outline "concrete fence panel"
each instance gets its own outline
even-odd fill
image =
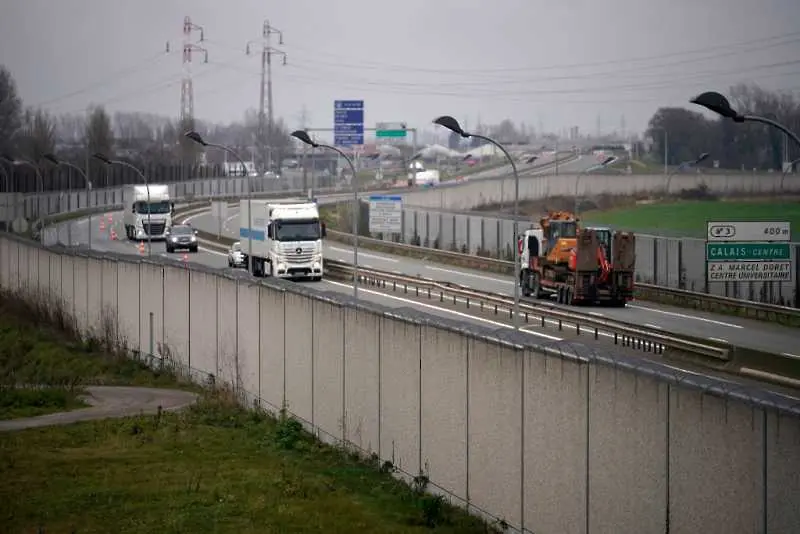
[[[587,374],[588,362],[543,355],[532,350],[525,353],[524,386],[524,491],[525,526],[532,532],[582,533],[585,525],[587,428],[588,402]],[[515,440],[515,433],[508,432],[507,437]]]
[[[523,372],[521,352],[512,347],[475,338],[469,344],[469,417],[468,421],[469,461],[469,499],[471,504],[482,510],[488,510],[511,524],[520,525],[522,498],[520,465],[521,455],[522,393],[521,384]]]
[[[285,325],[286,329],[284,354],[285,376],[285,392],[286,408],[306,422],[312,421],[313,373],[312,352],[313,348],[312,309],[316,303],[312,300],[293,292],[285,292]]]
[[[69,256],[65,255],[61,257],[62,293],[66,307],[66,312],[71,314],[75,320],[75,324],[81,326],[80,317],[82,307],[80,303],[81,297],[77,280],[80,275],[78,262],[81,259],[77,256],[71,255]],[[21,252],[21,256],[26,258],[26,265],[35,251],[30,249],[25,252],[24,248]],[[35,288],[29,280],[25,280],[25,287],[31,289]]]
[[[239,308],[238,297],[238,281],[227,277],[217,276],[217,283],[217,340],[217,369],[213,372],[221,382],[237,385],[243,359],[238,346],[238,312]]]
[[[170,352],[176,363],[180,363],[187,368],[191,368],[190,356],[191,352],[191,328],[190,321],[191,315],[189,307],[190,299],[189,285],[190,281],[190,272],[184,269],[166,268],[164,274],[163,342]]]
[[[456,332],[438,331],[431,327],[422,327],[423,342],[421,352],[421,444],[423,471],[427,477],[450,494],[464,498],[468,493],[467,479],[468,475],[468,443],[467,439],[468,419],[468,372],[469,338]]]
[[[164,299],[165,295],[164,282],[165,275],[164,271],[167,267],[144,260],[140,265],[140,288],[139,341],[142,353],[155,357],[164,356],[159,347],[164,341]]]
[[[104,287],[103,280],[107,263],[106,259],[90,257],[88,260],[87,293],[88,323],[89,327],[95,330],[98,334],[102,334],[101,329],[103,324],[104,308],[104,300],[103,291]]]
[[[190,330],[188,343],[190,347],[189,361],[192,369],[216,375],[218,366],[217,353],[218,336],[217,332],[218,328],[217,285],[218,276],[209,272],[199,271],[191,271],[189,282],[189,301],[187,306],[189,317]]]
[[[349,307],[344,309],[343,323],[345,364],[344,377],[345,426],[347,439],[361,449],[379,454],[384,459],[389,455],[380,446],[381,414],[381,373],[385,346],[381,328],[382,322],[377,314],[364,314],[357,310]]]
[[[260,358],[260,340],[261,336],[259,292],[258,286],[241,280],[237,285],[237,297],[238,305],[235,311],[237,318],[236,344],[238,353],[240,386],[246,391],[253,392],[258,396],[259,388]]]
[[[670,528],[674,534],[687,534],[700,532],[715,534],[758,530],[761,492],[760,461],[762,444],[763,422],[752,408],[697,391],[676,390],[671,391],[669,440]]]
[[[763,479],[766,483],[766,490],[762,497],[766,507],[764,522],[768,533],[787,534],[796,532],[800,523],[800,475],[797,470],[800,465],[800,426],[797,419],[762,409],[757,417],[766,422],[761,428],[766,432],[763,436],[763,462],[761,466]]]
[[[311,393],[312,415],[310,421],[312,425],[322,430],[327,441],[332,436],[337,439],[342,439],[345,422],[345,369],[348,364],[345,348],[345,310],[340,304],[327,301],[315,301],[311,313],[311,323],[308,335],[312,341],[311,360]],[[351,430],[357,435],[361,429],[357,425]]]
[[[285,359],[285,348],[287,344],[293,342],[293,334],[287,335],[287,324],[285,312],[285,292],[262,286],[259,290],[260,324],[261,331],[260,348],[261,362],[259,396],[271,412],[277,413],[284,406],[285,396],[285,374],[286,370]]]
[[[66,307],[66,302],[63,296],[62,287],[62,275],[61,271],[62,267],[62,256],[58,254],[49,252],[45,254],[48,259],[48,287],[58,298],[62,306]],[[5,272],[0,280],[0,284],[6,285],[6,277]],[[2,249],[0,254],[6,254],[8,250]],[[5,265],[5,261],[1,263]],[[104,282],[105,274],[103,280]]]
[[[666,456],[668,452],[667,433],[667,400],[668,386],[650,377],[638,376],[630,372],[602,366],[592,366],[589,381],[589,426],[587,450],[588,456],[588,520],[589,532],[614,532],[618,534],[663,534],[667,515],[667,487]]]
[[[118,266],[118,311],[119,331],[131,349],[140,351],[140,326],[139,322],[140,312],[140,289],[139,264],[128,261],[119,261]],[[66,269],[66,262],[62,265]]]
[[[421,441],[420,428],[420,366],[422,334],[420,325],[384,317],[380,324],[381,342],[381,387],[380,410],[381,439],[380,446],[383,457],[389,459],[395,466],[411,476],[417,476],[420,472],[420,445]],[[361,312],[356,316],[357,320],[368,313]]]

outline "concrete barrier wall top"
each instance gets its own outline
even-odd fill
[[[800,521],[797,499],[800,482],[800,407],[793,398],[675,369],[653,361],[602,352],[577,343],[537,344],[525,333],[485,328],[405,309],[391,309],[338,294],[319,293],[313,286],[268,279],[256,283],[242,276],[223,275],[208,268],[122,256],[111,261],[99,255],[82,255],[63,249],[48,249],[5,233],[0,238],[0,281],[6,290],[18,288],[23,275],[28,290],[51,288],[57,271],[66,303],[79,302],[74,290],[92,282],[93,262],[102,262],[104,296],[115,268],[121,284],[118,298],[102,298],[108,317],[118,317],[127,337],[158,358],[168,350],[148,348],[152,338],[189,352],[172,354],[173,361],[191,369],[197,379],[229,380],[240,387],[244,397],[274,411],[284,407],[316,433],[390,462],[406,480],[422,475],[430,480],[430,488],[471,509],[534,532],[661,533],[668,521],[672,533],[727,533],[766,524],[773,533]],[[88,320],[98,321],[96,310],[89,310]],[[99,305],[89,292],[88,308]]]

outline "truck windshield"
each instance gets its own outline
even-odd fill
[[[275,226],[275,236],[277,241],[303,241],[316,240],[320,239],[320,225],[318,219],[310,219],[306,220],[276,221]]]
[[[136,202],[134,206],[136,213],[142,213],[147,214],[148,212],[151,214],[166,214],[171,212],[171,205],[169,201],[164,201],[160,202],[150,202],[148,211],[148,204],[145,202]]]

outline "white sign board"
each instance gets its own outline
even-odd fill
[[[792,282],[794,269],[791,261],[708,261],[707,267],[708,282]]]
[[[211,213],[214,218],[221,219],[227,217],[227,203],[223,201],[212,201],[211,206]]]
[[[727,241],[731,242],[742,241],[791,241],[791,233],[790,222],[758,221],[743,221],[737,222],[724,221],[720,222],[707,222],[707,241]]]
[[[402,232],[402,197],[391,195],[384,196],[380,195],[374,195],[369,197],[369,233],[392,233],[396,234]]]

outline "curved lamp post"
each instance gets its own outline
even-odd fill
[[[152,256],[152,238],[151,234],[152,230],[151,221],[151,213],[149,184],[147,178],[143,172],[135,166],[127,162],[120,160],[113,160],[100,153],[96,153],[91,157],[107,165],[117,165],[129,168],[136,172],[145,185],[147,194],[148,214],[147,212],[148,228],[147,234],[148,238],[148,257]]]
[[[582,176],[589,173],[594,170],[601,168],[604,168],[611,163],[617,160],[617,157],[613,156],[609,156],[598,164],[587,168],[577,174],[576,178],[575,191],[575,205],[574,210],[576,218],[578,214],[579,204],[579,186]]]
[[[766,117],[754,115],[741,114],[733,109],[728,99],[720,93],[711,91],[713,92],[705,92],[691,99],[689,102],[703,107],[733,121],[738,123],[749,122],[758,122],[776,128],[792,138],[795,143],[800,147],[800,137],[782,124],[776,121]]]
[[[515,270],[513,325],[515,330],[519,330],[519,306],[520,302],[519,271],[519,259],[520,257],[517,245],[518,234],[519,196],[519,176],[515,162],[507,150],[498,142],[491,138],[481,135],[467,132],[463,129],[455,118],[451,116],[439,116],[432,123],[442,126],[464,138],[468,138],[472,137],[483,140],[497,147],[504,155],[510,163],[513,172],[515,183],[515,188],[513,214],[514,219],[513,224],[513,242],[512,242],[514,266]]]
[[[668,195],[670,187],[672,177],[686,168],[700,163],[708,158],[711,154],[704,152],[699,155],[696,159],[682,162],[676,167],[676,169],[667,176],[665,187],[665,195]]]
[[[67,161],[60,160],[53,154],[43,154],[43,159],[48,161],[54,165],[67,167],[76,171],[82,176],[86,185],[87,195],[87,208],[90,201],[90,193],[92,188],[92,184],[84,170],[77,166]],[[88,229],[88,246],[90,250],[92,246],[92,231],[91,216],[90,214]],[[68,230],[69,234],[68,238],[70,245],[72,244],[71,231],[71,222],[68,226]],[[68,179],[68,188],[71,193],[72,187],[71,175]]]
[[[13,166],[29,166],[34,170],[38,180],[39,192],[43,197],[44,191],[43,177],[39,168],[36,164],[28,160],[16,158],[7,154],[3,154],[2,158]],[[44,244],[44,239],[45,221],[43,217],[41,217],[42,222],[41,225],[41,239]],[[40,213],[40,206],[41,198],[36,197],[36,216],[38,217]]]
[[[255,272],[252,252],[252,238],[250,231],[252,224],[252,209],[251,205],[253,190],[252,182],[253,176],[247,171],[247,167],[242,157],[234,150],[227,146],[206,141],[202,137],[198,132],[191,130],[184,133],[184,136],[194,142],[204,147],[210,147],[219,149],[231,155],[241,164],[244,175],[247,179],[248,190],[247,195],[248,223],[248,271],[251,275]],[[218,233],[221,233],[221,226],[222,222],[220,217],[218,221]],[[220,177],[218,180],[218,194],[221,189]]]
[[[358,299],[358,284],[359,280],[358,273],[358,223],[360,214],[358,196],[358,190],[357,175],[355,167],[349,156],[335,146],[319,143],[312,140],[307,131],[303,130],[297,130],[291,133],[291,136],[308,145],[314,148],[321,148],[333,151],[345,159],[349,166],[353,175],[353,206],[352,210],[353,256],[354,275],[353,282],[353,298]]]

